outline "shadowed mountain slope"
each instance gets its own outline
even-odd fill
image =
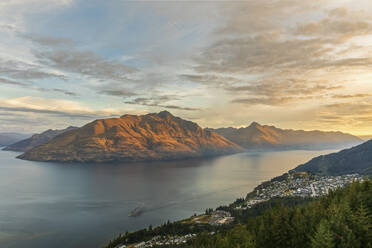
[[[3,150],[15,151],[19,151],[24,152],[31,149],[35,147],[43,144],[49,141],[58,135],[59,135],[65,132],[76,129],[78,127],[73,127],[71,126],[67,128],[60,130],[54,130],[50,129],[44,132],[39,134],[35,134],[29,138],[19,141],[4,148]]]
[[[357,146],[334,153],[317,157],[304,164],[298,166],[292,171],[305,171],[310,172],[315,174],[326,175],[337,175],[357,173],[362,174],[372,174],[372,140],[369,141]]]
[[[13,133],[0,133],[0,146],[6,146],[14,143],[27,138],[31,136],[31,134]]]

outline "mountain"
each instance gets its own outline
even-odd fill
[[[362,136],[357,136],[360,138],[365,141],[367,141],[371,139],[372,139],[372,135],[360,135]]]
[[[305,171],[310,172],[315,174],[326,175],[336,175],[357,173],[362,174],[372,174],[372,139],[362,144],[348,149],[343,150],[339,152],[321,156],[314,158],[308,162],[297,167],[292,171]]]
[[[58,135],[59,135],[65,132],[76,129],[78,127],[73,127],[71,126],[67,128],[60,130],[54,130],[50,129],[44,132],[39,134],[35,134],[29,138],[19,141],[8,146],[3,149],[4,150],[15,151],[19,151],[24,152],[49,141]]]
[[[2,146],[6,146],[19,141],[27,138],[31,136],[31,134],[13,133],[0,133],[0,147]]]
[[[256,122],[254,122],[247,127],[237,128],[228,127],[230,128],[208,129],[208,130],[213,131],[241,146],[250,149],[316,149],[339,148],[358,144],[362,143],[362,139],[352,135],[339,132],[308,131],[298,130],[288,130],[277,128],[273,126],[261,125]]]
[[[20,159],[43,161],[53,161],[68,162],[72,161],[81,162],[105,162],[128,161],[165,160],[208,156],[238,152],[244,149],[216,133],[210,131],[204,130],[195,123],[174,116],[166,111],[158,113],[153,113],[139,116],[135,115],[124,115],[119,118],[99,119],[87,124],[80,128],[75,129],[57,136],[48,142],[32,149],[19,156]]]

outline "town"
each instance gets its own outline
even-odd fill
[[[275,197],[315,197],[325,195],[331,190],[341,188],[354,181],[363,181],[363,178],[358,174],[351,174],[340,176],[326,176],[310,175],[307,173],[290,173],[282,180],[273,180],[267,183],[262,184],[249,194],[245,202],[235,208],[236,209],[245,209],[250,208],[254,205],[261,202],[267,201]]]
[[[156,236],[154,237],[150,240],[141,242],[137,244],[127,245],[121,245],[116,248],[145,248],[157,246],[162,246],[179,245],[186,244],[188,240],[192,239],[197,235],[195,234],[186,234],[188,235],[178,236]]]

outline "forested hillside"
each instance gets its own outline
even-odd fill
[[[302,206],[290,207],[277,206],[265,212],[256,218],[252,217],[245,217],[240,219],[240,223],[235,225],[232,229],[224,231],[215,235],[210,235],[206,233],[198,235],[188,247],[201,247],[208,248],[216,247],[223,248],[238,247],[243,248],[264,247],[289,248],[287,247],[316,248],[331,248],[335,247],[356,248],[365,248],[372,247],[372,181],[366,181],[362,183],[354,183],[342,190],[340,189],[313,202],[308,203]]]
[[[298,166],[292,171],[304,171],[320,175],[337,175],[357,173],[364,175],[372,174],[372,140],[369,141],[357,146],[334,153],[317,157],[304,164]]]
[[[256,205],[251,208],[243,210],[236,210],[233,205],[218,208],[230,211],[235,218],[235,222],[231,225],[217,227],[201,224],[194,225],[184,221],[168,223],[156,228],[150,228],[131,233],[127,233],[110,242],[107,248],[120,247],[119,245],[124,243],[131,244],[148,240],[157,235],[182,235],[190,233],[197,233],[196,237],[182,245],[154,246],[155,247],[180,247],[203,248],[264,248],[268,247],[283,248],[293,247],[310,248],[372,248],[372,181],[366,179],[363,183],[355,182],[343,189],[332,191],[327,195],[317,199],[305,198],[278,198]]]

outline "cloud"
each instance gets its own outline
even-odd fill
[[[297,28],[297,34],[301,35],[312,36],[330,36],[335,35],[340,36],[344,39],[352,38],[352,37],[371,34],[372,32],[372,24],[366,21],[354,21],[349,19],[347,20],[334,20],[327,18],[319,22],[309,23],[302,25]]]
[[[346,93],[350,85],[355,82],[355,78],[350,80],[344,79],[338,75],[350,75],[346,78],[351,78],[353,74],[366,75],[372,65],[372,52],[369,46],[354,40],[372,34],[372,23],[366,12],[348,9],[335,2],[323,0],[315,1],[304,1],[290,0],[280,1],[255,1],[234,2],[221,11],[226,15],[225,25],[216,29],[210,45],[205,47],[198,56],[194,57],[193,73],[182,74],[178,77],[186,80],[205,85],[210,89],[219,89],[225,91],[231,103],[238,103],[248,105],[288,106],[297,102],[315,102],[321,99],[328,101],[333,98],[349,98]]]
[[[126,66],[116,61],[112,60],[107,60],[103,58],[97,54],[91,51],[65,50],[54,50],[52,51],[35,51],[35,55],[37,58],[39,63],[45,66],[49,66],[56,69],[63,71],[75,73],[91,77],[95,79],[112,80],[128,80],[127,74],[137,71],[136,69],[132,67]]]
[[[78,96],[78,94],[74,92],[68,90],[57,88],[45,88],[37,87],[33,87],[33,89],[43,92],[55,92],[64,94],[70,96]]]
[[[320,81],[313,81],[300,78],[287,78],[289,79],[282,78],[278,79],[272,78],[263,78],[266,80],[259,80],[248,83],[243,85],[235,86],[229,86],[225,88],[226,90],[234,93],[238,92],[242,92],[249,93],[253,95],[272,96],[279,95],[286,96],[290,95],[291,96],[311,95],[335,90],[343,89],[345,87],[340,84],[336,85],[326,80]]]
[[[29,40],[38,45],[46,47],[72,47],[77,44],[76,42],[69,38],[58,37],[54,37],[42,35],[34,33],[26,33],[22,34],[18,34],[21,38]]]
[[[368,94],[360,93],[359,94],[355,94],[341,95],[334,95],[331,97],[338,99],[345,99],[356,98],[360,98],[371,97],[372,95],[372,94]]]
[[[158,107],[168,109],[173,109],[191,111],[199,110],[198,108],[184,107],[176,105],[171,104],[167,104],[167,102],[171,101],[178,100],[178,96],[168,95],[162,95],[160,96],[154,96],[150,98],[140,97],[134,99],[129,101],[125,101],[126,104],[139,105],[153,107]]]
[[[3,84],[17,86],[26,87],[30,87],[30,84],[16,81],[11,80],[3,78],[0,78],[0,84]]]
[[[101,89],[103,90],[99,90],[98,93],[112,96],[127,97],[131,96],[135,96],[138,94],[124,89]]]
[[[93,119],[114,116],[120,115],[120,113],[116,111],[108,110],[93,110],[87,107],[83,106],[77,102],[73,101],[56,99],[50,99],[30,97],[25,97],[6,99],[0,99],[0,111],[12,112],[41,114],[50,115],[67,118],[89,119]]]
[[[344,41],[351,38],[359,36],[363,36],[367,35],[372,34],[372,19],[369,13],[362,10],[357,11],[349,10],[344,7],[341,7],[330,10],[328,13],[328,16],[320,20],[302,24],[298,25],[296,30],[296,34],[307,36],[324,37],[331,37],[340,41]]]
[[[225,25],[224,25],[216,30],[216,34],[228,35],[232,34],[235,35],[254,34],[265,32],[276,32],[283,28],[283,23],[290,21],[297,16],[302,15],[310,10],[310,11],[317,7],[325,1],[318,0],[312,1],[288,0],[271,0],[269,1],[240,1],[226,2],[220,13],[226,20]]]
[[[332,116],[343,116],[356,117],[358,118],[364,116],[372,117],[372,103],[370,102],[365,101],[361,101],[359,102],[347,102],[328,104],[321,107],[320,112],[325,115]]]
[[[54,68],[58,70],[75,73],[91,77],[95,79],[112,80],[118,80],[127,79],[126,74],[138,71],[136,68],[122,64],[118,61],[106,59],[93,51],[87,50],[81,50],[76,47],[77,43],[70,39],[61,37],[44,36],[37,34],[31,34],[27,33],[20,36],[31,41],[41,46],[40,48],[36,48],[32,51],[41,65]]]
[[[46,119],[56,126],[71,120],[71,114],[86,122],[89,116],[105,116],[114,113],[132,111],[136,113],[153,109],[168,108],[181,113],[184,117],[196,120],[205,126],[244,125],[251,121],[272,122],[283,127],[334,128],[343,129],[342,123],[358,123],[369,118],[367,113],[356,115],[342,114],[342,109],[351,113],[347,106],[333,107],[330,105],[363,102],[361,109],[370,99],[367,93],[372,92],[370,80],[372,62],[371,3],[367,0],[361,0],[356,4],[350,1],[328,0],[303,1],[297,0],[231,1],[167,3],[151,2],[119,2],[95,1],[89,4],[83,1],[17,0],[1,2],[0,15],[0,31],[2,39],[0,43],[0,86],[13,95],[38,95],[42,98],[50,98],[56,95],[79,102],[79,106],[64,107],[68,102],[45,101],[34,107],[35,98],[16,105],[0,102],[0,106],[9,108],[1,113],[14,113],[40,119]],[[116,106],[110,111],[103,110],[100,106]]]
[[[31,83],[26,82],[22,82],[11,80],[4,78],[0,78],[0,84],[7,85],[18,86],[22,88],[29,89],[41,92],[53,92],[62,93],[69,96],[77,96],[78,94],[68,90],[56,88],[46,88],[40,87]]]
[[[348,58],[338,58],[334,56],[335,50],[331,46],[339,42],[331,39],[319,38],[304,39],[296,38],[284,38],[270,34],[263,34],[252,37],[234,38],[227,38],[216,42],[205,50],[201,57],[197,58],[196,63],[195,70],[200,73],[234,73],[243,74],[266,73],[275,73],[279,71],[285,70],[289,73],[305,72],[310,70],[319,69],[323,70],[333,68],[352,67],[361,67],[368,68],[372,63],[372,58],[368,57]]]
[[[0,57],[0,73],[4,76],[6,76],[15,79],[27,80],[42,79],[55,78],[59,79],[66,80],[66,77],[62,74],[58,74],[44,71],[40,66],[28,64],[20,61],[12,60],[2,60]]]
[[[0,120],[0,130],[19,130],[29,132],[39,132],[51,128],[64,128],[69,125],[80,126],[84,125],[88,122],[96,119],[118,117],[126,113],[143,113],[143,111],[135,111],[129,108],[121,109],[100,108],[100,109],[89,107],[77,101],[66,100],[62,99],[47,98],[33,97],[27,96],[23,97],[2,99],[0,97],[0,116],[2,116],[2,120]]]
[[[24,107],[8,107],[0,106],[0,110],[4,111],[19,112],[25,113],[29,113],[46,114],[59,116],[73,118],[79,118],[90,119],[95,118],[95,116],[81,113],[66,112],[62,111],[45,109],[39,109]]]

